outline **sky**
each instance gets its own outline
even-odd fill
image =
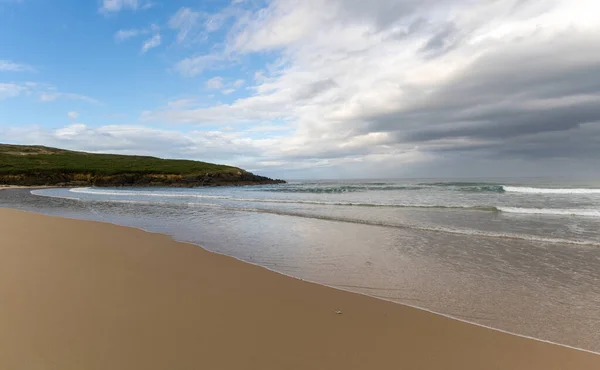
[[[37,144],[76,150],[183,158],[234,165],[264,175],[286,179],[349,178],[557,176],[600,176],[600,1],[589,0],[187,0],[0,0],[0,143]]]

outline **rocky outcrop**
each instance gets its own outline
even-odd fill
[[[208,173],[196,175],[164,174],[147,174],[139,173],[111,175],[99,175],[76,173],[41,172],[37,173],[13,175],[0,175],[0,184],[5,185],[34,186],[59,186],[63,187],[86,186],[109,187],[135,186],[140,187],[196,187],[219,186],[240,186],[274,184],[286,183],[285,181],[272,179],[240,170],[236,172],[230,172]]]

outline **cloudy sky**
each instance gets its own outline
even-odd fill
[[[266,175],[286,178],[500,176],[600,175],[600,1],[594,0],[337,0],[0,0],[0,142],[46,145],[79,150],[188,158],[236,165]]]

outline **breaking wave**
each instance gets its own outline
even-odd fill
[[[600,210],[586,209],[560,209],[538,208],[530,208],[508,207],[498,207],[498,211],[509,213],[529,214],[548,215],[577,216],[592,217],[600,217]]]
[[[561,244],[569,244],[600,247],[600,242],[587,240],[575,240],[556,238],[547,238],[523,234],[501,233],[475,230],[402,223],[384,222],[326,215],[322,215],[284,210],[231,206],[220,204],[191,202],[177,203],[156,201],[152,202],[140,200],[103,200],[72,198],[65,198],[81,202],[92,203],[125,204],[151,206],[180,206],[196,208],[216,208],[228,211],[241,212],[262,213],[323,220],[328,221],[351,223],[384,227],[406,229],[462,235],[519,240],[544,243]],[[518,208],[498,207],[434,207],[438,208],[449,208],[472,209],[512,213],[533,213],[540,210],[543,214],[558,214],[562,215],[573,214],[574,210],[541,210]],[[600,212],[592,211],[594,216],[600,217]],[[31,192],[35,195],[46,196],[38,192]],[[546,211],[554,211],[559,213],[543,213]],[[421,208],[433,208],[428,205]],[[419,208],[419,206],[407,206]]]
[[[532,194],[600,194],[600,189],[590,188],[543,188],[525,187],[507,186],[503,186],[505,192],[510,192]]]

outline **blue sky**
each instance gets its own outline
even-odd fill
[[[301,2],[291,0],[177,1],[153,0],[0,0],[0,142],[48,145],[70,149],[196,159],[236,165],[263,174],[285,178],[443,176],[508,176],[594,173],[598,169],[593,159],[600,155],[600,57],[595,51],[600,41],[600,5],[595,1],[498,0],[494,2],[386,0],[313,0]]]
[[[32,96],[25,95],[10,101],[2,101],[2,108],[13,125],[38,124],[59,127],[65,124],[65,111],[76,111],[86,118],[86,123],[91,126],[136,121],[141,111],[165,104],[173,98],[192,96],[203,99],[207,105],[219,102],[227,103],[244,94],[243,90],[223,95],[203,87],[203,82],[217,76],[234,81],[252,78],[253,70],[230,66],[207,71],[197,78],[186,78],[173,71],[173,64],[189,55],[210,53],[225,38],[222,30],[209,33],[196,29],[191,30],[182,43],[177,40],[179,31],[168,26],[169,19],[183,6],[197,4],[194,11],[204,19],[228,6],[228,1],[190,1],[155,3],[141,3],[134,7],[125,2],[112,8],[104,9],[103,4],[93,1],[58,1],[29,0],[25,1],[5,1],[0,4],[0,41],[2,57],[24,65],[24,71],[3,71],[3,80],[29,81],[45,85],[36,92],[56,92],[80,95],[55,99],[52,104],[37,104],[31,109]],[[157,35],[161,44],[144,51],[142,45]],[[128,36],[124,39],[119,38],[119,31]],[[266,61],[260,57],[259,66]]]

